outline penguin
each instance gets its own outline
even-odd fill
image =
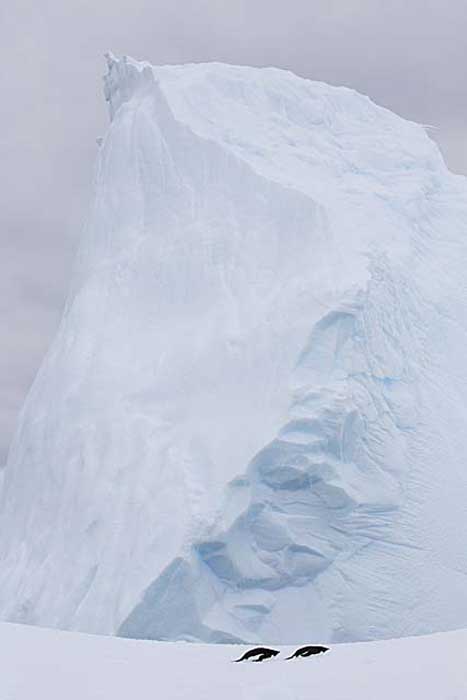
[[[318,645],[314,646],[315,645],[308,645],[310,646],[305,646],[298,649],[290,656],[285,659],[288,660],[295,658],[303,657],[307,657],[318,654],[324,653],[330,650],[328,647]]]
[[[246,652],[239,658],[234,661],[239,662],[248,660],[254,662],[261,662],[272,657],[277,656],[280,652],[276,650],[263,647],[256,647]]]

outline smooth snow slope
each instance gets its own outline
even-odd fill
[[[467,189],[465,179],[450,174],[424,130],[351,91],[301,79],[285,71],[210,64],[153,68],[130,60],[110,57],[106,88],[112,120],[98,157],[95,200],[60,329],[26,402],[5,474],[0,513],[0,612],[3,619],[85,631],[164,639],[291,642],[379,638],[467,626],[467,468],[467,364],[464,359],[467,334]]]
[[[281,649],[281,654],[273,660],[261,663],[231,663],[245,649],[226,645],[207,646],[195,644],[148,642],[67,633],[17,625],[1,624],[2,671],[0,675],[0,697],[5,700],[115,700],[167,698],[172,700],[304,700],[327,698],[334,700],[411,700],[415,698],[426,700],[464,700],[467,695],[467,634],[465,630],[430,636],[378,642],[337,645],[322,657],[285,661],[293,648]]]

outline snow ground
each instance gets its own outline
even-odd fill
[[[230,662],[241,654],[238,646],[153,642],[94,636],[4,623],[0,625],[1,664],[0,700],[126,700],[130,699],[201,700],[332,700],[464,700],[467,696],[467,630],[394,640],[335,645],[329,654],[314,658],[285,662],[286,647],[280,656],[270,662],[234,664]]]

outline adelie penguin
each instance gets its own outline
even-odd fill
[[[235,662],[247,661],[256,662],[261,662],[267,659],[277,656],[280,652],[276,650],[263,647],[258,647],[245,652],[240,658],[235,660]]]
[[[286,660],[303,657],[307,657],[318,654],[324,653],[330,650],[329,648],[324,646],[318,645],[309,645],[300,648],[295,651],[292,655],[286,658]]]

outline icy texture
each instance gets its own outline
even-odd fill
[[[5,473],[0,516],[0,613],[4,619],[89,631],[161,639],[285,642],[378,638],[467,626],[467,469],[467,364],[464,359],[467,328],[467,189],[465,179],[449,174],[437,149],[421,127],[400,118],[353,91],[304,80],[284,71],[210,64],[155,68],[110,56],[105,88],[113,121],[98,153],[95,202],[82,245],[62,325],[27,400]]]

